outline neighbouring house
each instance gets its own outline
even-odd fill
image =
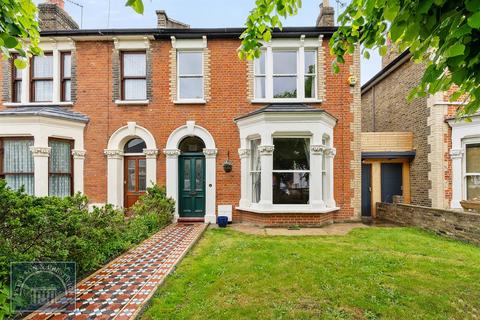
[[[425,69],[424,65],[414,63],[408,51],[399,54],[391,44],[388,53],[382,60],[382,70],[362,86],[362,216],[370,216],[374,211],[374,202],[392,202],[394,194],[403,196],[403,202],[437,208],[461,208],[460,200],[480,198],[480,113],[471,117],[471,122],[455,119],[455,112],[464,102],[449,102],[449,97],[453,90],[410,101],[406,100],[409,93],[419,83]]]
[[[111,204],[128,209],[152,183],[166,186],[167,194],[176,201],[176,220],[215,222],[217,215],[227,215],[236,222],[250,222],[267,225],[284,224],[321,224],[336,221],[360,219],[360,189],[361,167],[360,151],[361,117],[360,87],[352,80],[359,79],[359,53],[349,56],[339,75],[332,74],[328,42],[333,32],[333,8],[322,6],[316,26],[290,27],[274,31],[272,40],[264,44],[262,56],[254,61],[240,61],[237,56],[242,28],[194,28],[169,18],[164,11],[157,11],[158,26],[146,29],[81,30],[63,9],[63,1],[52,0],[39,5],[43,56],[33,57],[25,70],[16,70],[8,60],[1,65],[3,89],[0,116],[0,174],[12,188],[24,187],[28,193],[38,196],[66,196],[78,192],[86,193],[93,205]]]

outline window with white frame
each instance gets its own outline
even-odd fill
[[[31,80],[31,102],[51,102],[53,99],[53,55],[50,51],[50,53],[46,53],[42,56],[34,56],[31,61]]]
[[[465,157],[465,174],[466,196],[466,200],[480,199],[480,142],[478,143],[474,143],[466,144]]]
[[[0,178],[5,179],[7,186],[15,190],[17,190],[23,187],[26,193],[33,195],[34,193],[34,164],[33,155],[30,149],[33,145],[33,139],[21,137],[15,138],[0,138]]]
[[[177,83],[178,89],[178,100],[200,100],[204,99],[203,52],[201,51],[177,51],[177,69],[178,79]]]
[[[251,192],[251,203],[257,203],[260,201],[261,189],[261,166],[259,150],[258,148],[260,145],[261,139],[254,139],[250,141],[250,170]]]
[[[121,100],[146,100],[147,96],[147,82],[146,51],[127,51],[121,53]]]
[[[273,156],[273,177],[272,181],[273,193],[273,204],[309,204],[310,157],[310,138],[301,137],[273,138],[274,151]]]
[[[280,100],[288,99],[292,100],[297,99],[315,99],[317,96],[316,84],[317,78],[317,49],[306,48],[301,50],[299,49],[275,48],[271,50],[262,50],[261,56],[254,61],[254,93],[255,99]],[[304,56],[300,60],[300,55]]]
[[[49,195],[52,196],[63,197],[72,195],[73,191],[73,170],[71,150],[72,150],[73,141],[58,139],[50,139],[49,146],[51,149],[49,159]]]
[[[67,102],[71,101],[71,52],[62,52],[61,55],[61,91],[61,101],[63,101]]]

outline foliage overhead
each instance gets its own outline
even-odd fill
[[[334,70],[338,70],[338,63],[344,63],[344,55],[353,52],[357,44],[363,44],[363,55],[368,59],[369,55],[367,49],[379,49],[381,55],[385,55],[387,51],[387,36],[391,39],[393,45],[398,47],[399,51],[409,50],[415,62],[424,62],[426,69],[419,85],[409,95],[410,99],[449,90],[453,86],[459,89],[450,97],[451,102],[459,100],[466,103],[465,107],[460,107],[457,112],[458,116],[470,115],[480,110],[480,0],[453,1],[449,0],[353,0],[339,17],[340,26],[338,30],[330,40],[331,51],[336,57],[336,61],[333,66]]]

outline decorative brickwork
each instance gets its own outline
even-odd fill
[[[321,36],[320,41],[320,45],[317,52],[317,96],[319,100],[323,100],[325,97],[326,84],[325,83],[325,77],[327,70],[325,63],[325,52],[323,44],[323,36]]]
[[[118,50],[115,46],[112,50],[111,61],[112,61],[111,65],[112,69],[112,91],[113,89],[112,97],[112,101],[119,100],[120,100],[121,95],[120,90],[121,85],[120,84],[121,79],[120,60],[120,50]]]
[[[248,60],[247,63],[247,97],[248,101],[250,101],[254,99],[254,61],[252,60]]]
[[[203,62],[204,82],[204,98],[206,102],[210,101],[211,97],[211,83],[210,54],[210,50],[208,47],[203,49]]]
[[[169,85],[170,91],[170,97],[172,102],[176,101],[177,99],[177,51],[174,47],[169,50],[169,57],[170,67],[169,71],[170,75]]]
[[[71,100],[74,104],[76,102],[77,94],[77,74],[76,55],[76,51],[74,48],[71,52]]]

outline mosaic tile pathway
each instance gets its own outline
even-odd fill
[[[183,257],[200,236],[207,226],[202,223],[195,224],[177,224],[167,227],[128,252],[117,258],[78,284],[76,294],[76,310],[62,313],[56,313],[55,305],[48,305],[40,311],[29,315],[27,319],[43,320],[86,319],[115,319],[122,320],[134,318],[174,267]]]

